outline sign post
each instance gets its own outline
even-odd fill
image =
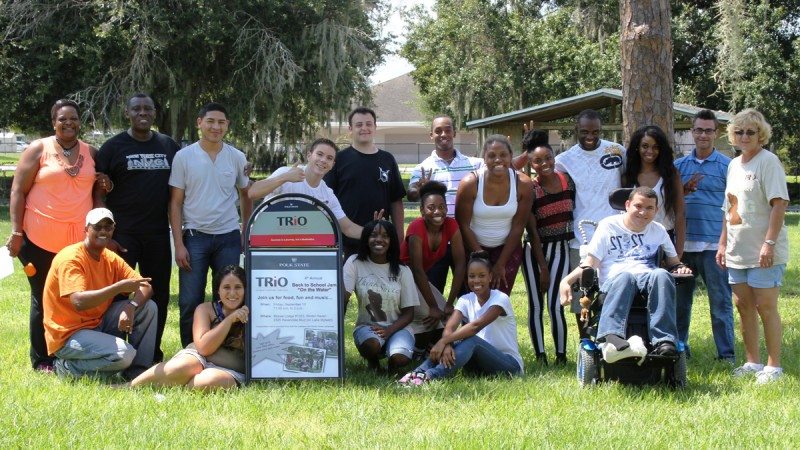
[[[341,238],[338,222],[326,205],[312,197],[302,194],[282,194],[265,201],[254,212],[245,231],[245,268],[248,279],[246,303],[250,310],[245,343],[247,381],[265,379],[344,378],[343,308],[341,300]]]

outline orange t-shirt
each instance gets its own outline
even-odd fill
[[[43,321],[48,352],[51,355],[63,347],[67,339],[75,332],[82,329],[92,329],[98,326],[113,299],[113,296],[94,308],[81,311],[76,310],[70,299],[70,295],[77,292],[96,290],[109,286],[116,282],[124,279],[139,278],[139,274],[114,252],[104,248],[99,261],[91,258],[82,241],[66,247],[56,255],[46,279],[43,296]]]
[[[68,175],[55,147],[55,137],[42,138],[43,148],[39,161],[40,166],[30,190],[26,196],[26,208],[23,220],[23,228],[28,238],[37,246],[52,253],[56,253],[66,246],[83,240],[86,215],[93,206],[92,191],[95,179],[95,165],[89,149],[89,145],[79,140],[80,168],[75,177]]]

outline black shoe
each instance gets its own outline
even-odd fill
[[[657,346],[653,351],[654,355],[671,357],[672,356],[677,356],[677,350],[675,346],[672,342],[668,341],[663,341],[657,345]]]
[[[567,360],[566,355],[563,353],[557,353],[556,356],[555,365],[557,366],[566,365],[568,361]]]
[[[536,354],[536,359],[537,363],[540,363],[545,366],[548,366],[548,362],[547,357],[545,353],[540,353]]]

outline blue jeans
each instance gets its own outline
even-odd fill
[[[156,339],[157,323],[157,306],[152,300],[148,300],[134,314],[133,333],[127,334],[118,329],[119,315],[128,303],[127,301],[114,301],[103,316],[101,323],[93,329],[81,329],[72,334],[61,348],[55,352],[57,372],[61,375],[71,375],[77,377],[88,374],[103,375],[111,375],[125,370],[129,378],[136,376],[152,365]]]
[[[179,291],[180,331],[182,346],[185,347],[193,341],[192,331],[193,315],[196,307],[204,301],[209,267],[214,275],[227,265],[239,265],[241,250],[241,237],[239,229],[221,234],[209,234],[193,230],[184,230],[183,235],[184,244],[189,254],[191,270],[179,269]],[[212,293],[212,297],[216,297],[217,293]]]
[[[702,252],[685,252],[682,258],[683,262],[692,269],[694,276],[677,285],[677,323],[679,339],[688,345],[689,332],[693,299],[697,282],[696,277],[701,275],[706,286],[709,300],[712,331],[717,350],[717,357],[721,359],[734,359],[734,321],[731,288],[728,282],[728,271],[718,266],[715,260],[716,250],[707,250]]]
[[[516,360],[510,355],[502,353],[485,340],[477,336],[472,336],[453,345],[455,356],[455,362],[452,367],[447,368],[440,364],[435,364],[428,359],[415,369],[415,372],[425,372],[430,379],[453,376],[458,369],[462,367],[468,370],[485,375],[502,374],[516,375],[521,373],[521,368]]]
[[[601,290],[607,293],[602,307],[598,330],[598,340],[612,333],[625,338],[628,316],[636,293],[647,295],[648,302],[650,341],[652,346],[665,341],[676,343],[677,332],[676,321],[675,294],[675,283],[671,276],[666,270],[659,268],[647,273],[632,274],[627,272],[621,273],[612,278],[605,281]]]

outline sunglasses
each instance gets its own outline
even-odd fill
[[[716,129],[708,128],[693,128],[692,131],[696,134],[700,135],[705,134],[710,135],[716,132]]]
[[[735,135],[740,136],[746,135],[749,137],[755,136],[757,133],[757,131],[751,130],[737,130],[733,132]]]

